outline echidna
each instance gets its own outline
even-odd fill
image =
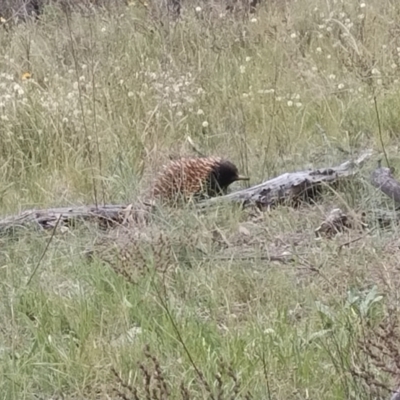
[[[155,181],[151,190],[151,197],[158,198],[169,201],[174,201],[180,198],[187,200],[194,197],[195,198],[214,197],[226,193],[229,185],[234,182],[240,180],[248,180],[249,178],[240,175],[236,166],[230,161],[217,157],[202,157],[198,158],[183,158],[173,161],[165,166],[163,170]]]

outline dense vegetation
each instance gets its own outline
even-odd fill
[[[260,213],[226,205],[201,213],[192,208],[160,210],[151,225],[133,233],[123,255],[105,245],[106,256],[86,257],[85,252],[102,234],[90,223],[57,233],[25,230],[1,237],[0,392],[3,399],[78,399],[115,398],[125,392],[125,399],[239,399],[389,399],[400,371],[398,320],[399,254],[398,227],[371,226],[365,231],[351,230],[329,238],[316,238],[314,230],[332,208],[340,207],[350,213],[394,206],[368,184],[368,173],[376,165],[372,161],[351,184],[326,192],[322,202],[297,208],[282,207]],[[255,184],[284,172],[311,167],[335,165],[368,148],[386,152],[391,166],[398,166],[400,62],[400,6],[397,1],[286,0],[261,3],[254,14],[238,9],[227,11],[221,4],[183,3],[180,18],[167,18],[153,2],[135,1],[117,7],[67,11],[61,5],[46,6],[40,18],[15,24],[3,16],[0,28],[0,209],[3,216],[28,208],[99,203],[126,203],[135,201],[154,174],[170,157],[192,154],[188,136],[208,155],[227,156]],[[293,253],[297,261],[287,264],[266,261],[263,254]]]

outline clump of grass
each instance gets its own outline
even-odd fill
[[[132,384],[123,379],[114,368],[111,369],[116,381],[112,391],[122,399],[129,400],[147,399],[156,400],[163,400],[175,398],[184,400],[195,399],[199,398],[199,391],[202,392],[202,398],[206,398],[210,400],[218,400],[239,399],[248,400],[253,398],[249,391],[243,390],[240,382],[231,367],[227,367],[221,362],[212,385],[206,381],[204,375],[200,374],[197,378],[197,382],[198,388],[191,389],[183,381],[179,387],[179,391],[175,389],[173,393],[168,383],[169,379],[163,371],[156,356],[152,355],[148,346],[144,352],[146,363],[140,363],[138,367],[142,376],[142,383]]]
[[[301,204],[295,209],[282,206],[259,213],[223,206],[204,211],[159,209],[146,225],[133,221],[130,231],[118,231],[101,244],[97,258],[85,259],[82,251],[99,234],[93,227],[73,228],[53,237],[25,231],[0,240],[0,376],[0,390],[4,398],[17,399],[39,396],[48,399],[60,393],[69,398],[92,398],[97,387],[104,396],[128,398],[267,398],[358,399],[373,395],[385,398],[399,371],[396,346],[398,332],[389,324],[378,327],[398,294],[397,271],[399,260],[396,224],[362,233],[349,229],[316,239],[314,230],[331,210],[339,207],[351,214],[377,208],[390,209],[393,205],[368,184],[368,173],[361,172],[356,180],[321,194],[314,205]],[[390,164],[396,167],[399,130],[398,70],[400,66],[399,15],[395,3],[376,1],[350,3],[302,0],[261,3],[254,14],[232,12],[190,2],[183,4],[179,20],[165,19],[152,12],[153,2],[140,2],[82,13],[64,10],[56,4],[48,6],[39,21],[16,25],[0,22],[0,214],[10,214],[26,208],[99,203],[132,203],[169,157],[189,154],[188,135],[209,155],[227,156],[256,184],[283,172],[333,165],[366,148],[386,149]],[[289,254],[293,262],[279,265],[265,255]]]
[[[400,371],[400,362],[399,339],[400,337],[398,316],[395,312],[393,315],[387,317],[380,323],[376,326],[366,326],[362,338],[359,339],[358,343],[360,351],[360,355],[354,362],[351,372],[355,379],[359,380],[367,387],[369,392],[375,396],[388,396],[394,393],[398,390]]]

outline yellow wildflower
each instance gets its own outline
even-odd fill
[[[26,72],[24,73],[23,73],[21,78],[24,82],[24,80],[28,80],[31,79],[32,75],[30,72]]]

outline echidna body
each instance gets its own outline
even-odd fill
[[[239,175],[237,167],[232,163],[219,157],[202,157],[200,158],[183,158],[173,161],[164,167],[164,169],[156,180],[152,189],[152,197],[159,198],[169,201],[175,201],[182,197],[183,201],[193,197],[199,198],[206,197],[214,197],[226,193],[229,185],[234,182],[240,180],[248,180],[248,178]]]

